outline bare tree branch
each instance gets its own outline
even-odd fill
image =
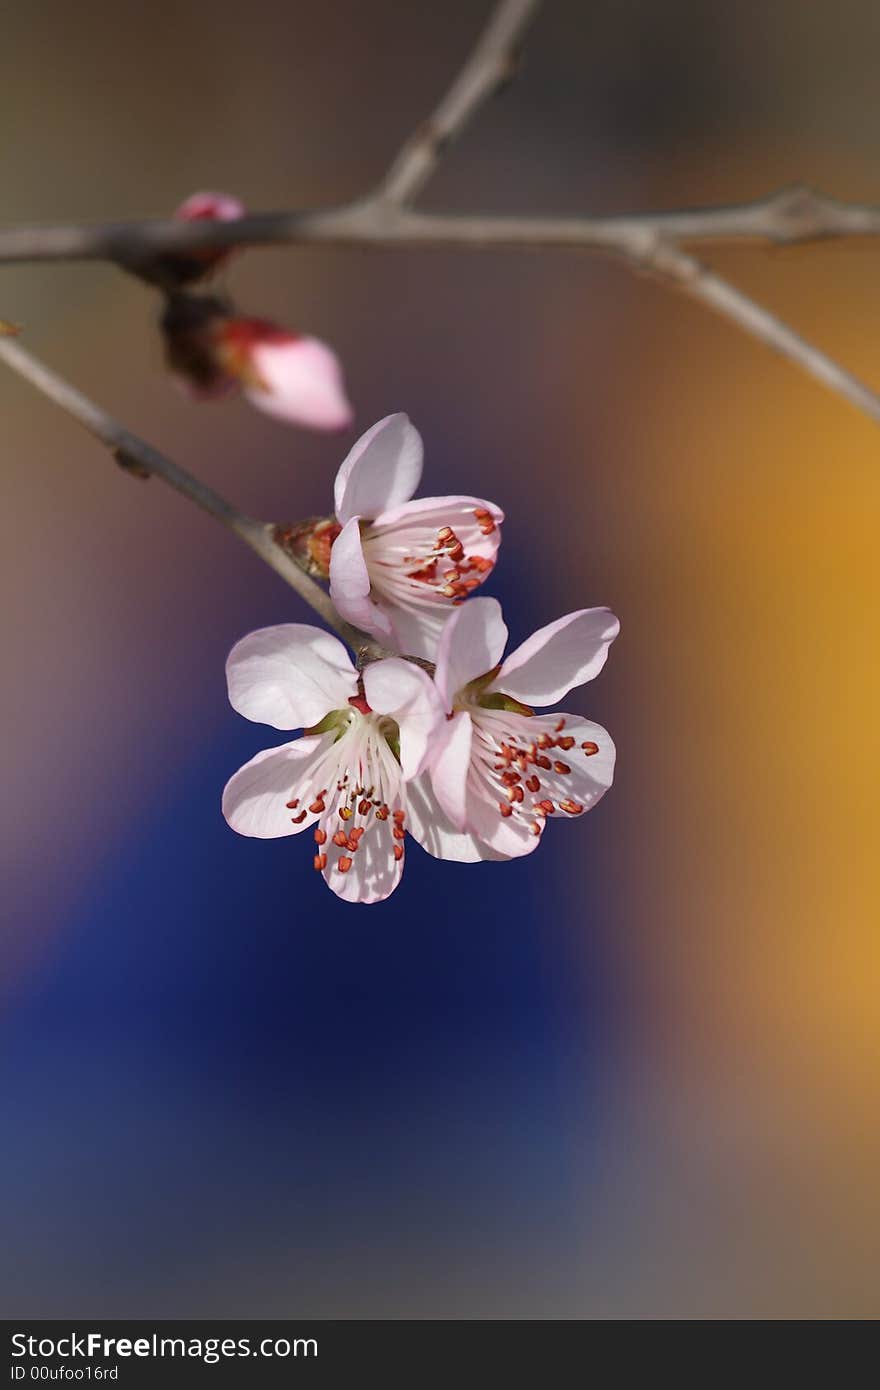
[[[96,404],[29,352],[13,337],[0,335],[0,360],[64,410],[107,447],[121,466],[142,478],[157,477],[233,532],[271,568],[334,630],[356,651],[372,658],[387,654],[370,637],[341,618],[328,595],[273,538],[274,526],[247,516],[213,490],[136,435],[127,430]]]
[[[880,420],[880,396],[793,329],[683,249],[683,243],[754,242],[787,246],[832,238],[880,237],[880,207],[842,202],[804,187],[790,187],[749,203],[711,208],[605,217],[508,217],[432,214],[412,210],[410,204],[431,177],[444,150],[515,67],[518,44],[538,9],[539,0],[501,0],[455,80],[428,120],[405,143],[378,187],[368,197],[337,208],[252,214],[232,222],[153,220],[0,229],[0,262],[100,259],[137,271],[157,255],[241,246],[314,243],[338,246],[497,249],[563,248],[596,251],[622,259],[630,268],[651,272],[690,295],[779,353],[876,420]]]
[[[798,185],[750,203],[713,208],[601,217],[537,217],[428,214],[394,206],[375,197],[336,208],[249,214],[233,222],[154,219],[83,224],[36,225],[0,228],[0,263],[88,260],[109,260],[125,265],[157,254],[248,246],[321,244],[343,247],[399,247],[526,250],[552,248],[580,249],[622,254],[636,260],[646,257],[660,241],[719,244],[745,241],[782,246],[834,239],[880,237],[880,207],[840,202]]]

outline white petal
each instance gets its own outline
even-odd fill
[[[472,680],[491,671],[500,661],[508,636],[499,602],[492,598],[475,598],[461,605],[447,621],[441,636],[437,653],[436,683],[447,708],[451,709],[456,694]]]
[[[331,598],[343,618],[380,639],[391,639],[392,626],[388,615],[371,600],[370,595],[371,583],[364,556],[359,523],[356,516],[345,524],[331,547],[329,570]]]
[[[234,708],[246,718],[284,730],[317,725],[331,710],[345,708],[350,696],[357,694],[357,674],[343,644],[334,636],[310,625],[285,624],[255,631],[239,641],[230,652],[226,665],[229,699]]]
[[[539,795],[548,795],[556,801],[570,799],[587,810],[592,809],[612,785],[617,751],[610,735],[603,727],[576,714],[557,713],[547,716],[537,716],[535,726],[542,725],[548,732],[555,730],[560,720],[565,720],[562,737],[574,738],[576,744],[570,749],[554,749],[552,755],[554,766],[551,771],[541,770],[540,775],[543,786]],[[555,769],[556,759],[571,770],[560,775]],[[584,743],[597,745],[597,752],[583,750]],[[568,814],[554,814],[553,820],[569,819]]]
[[[577,715],[557,714],[529,717],[512,712],[481,709],[473,711],[473,748],[468,781],[467,828],[498,851],[516,857],[533,851],[549,823],[579,818],[597,803],[611,784],[614,767],[614,746],[605,729]],[[512,787],[504,780],[514,773]]]
[[[334,352],[325,344],[313,338],[299,337],[287,342],[258,343],[251,349],[251,361],[261,386],[246,385],[244,393],[251,402],[264,412],[289,422],[318,430],[337,430],[346,428],[352,421],[352,408],[346,397],[340,364]]]
[[[375,587],[372,594],[390,628],[389,644],[405,655],[432,661],[436,658],[441,634],[450,610],[449,606],[438,604],[418,609],[392,602],[383,596],[376,598]]]
[[[610,644],[619,632],[619,621],[607,608],[592,608],[571,613],[539,630],[507,657],[489,690],[502,692],[530,706],[546,706],[562,698],[569,690],[594,678],[605,664]]]
[[[328,852],[327,864],[323,871],[323,877],[330,888],[345,901],[360,903],[371,903],[384,900],[394,891],[402,875],[405,857],[395,858],[394,847],[399,843],[393,836],[394,822],[390,816],[386,822],[374,821],[363,838],[357,851],[353,854],[344,849],[336,850],[329,841],[324,847]],[[343,873],[339,866],[343,857],[349,861],[349,868]]]
[[[507,818],[501,816],[497,799],[481,778],[472,763],[468,783],[467,808],[467,828],[501,857],[508,858],[520,857],[533,853],[541,838],[530,831],[528,822],[524,818],[513,815]]]
[[[437,739],[437,749],[430,762],[430,775],[437,798],[453,825],[459,830],[464,830],[466,822],[467,787],[471,759],[472,741],[472,727],[470,715],[464,711],[460,711],[447,722],[446,728]]]
[[[414,494],[421,476],[423,453],[421,437],[406,415],[398,412],[374,424],[355,444],[338,471],[334,487],[335,514],[342,525],[354,517],[371,518],[388,508],[406,501]]]
[[[310,736],[260,752],[234,774],[225,787],[222,796],[222,812],[230,826],[240,834],[260,838],[273,838],[294,835],[313,824],[318,816],[308,812],[306,798],[310,784],[310,774],[333,739],[327,736]],[[286,803],[297,799],[301,804],[290,809]],[[307,813],[300,819],[303,810]]]
[[[415,777],[422,770],[435,734],[445,723],[445,712],[433,682],[423,669],[398,657],[368,664],[363,674],[364,689],[367,702],[375,712],[393,717],[399,726],[401,771],[405,780]]]
[[[424,774],[407,785],[408,814],[407,821],[411,835],[434,858],[469,863],[490,860],[500,860],[506,857],[498,854],[472,834],[458,830],[449,819],[437,799],[428,774]]]

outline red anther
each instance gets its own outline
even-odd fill
[[[317,826],[314,831],[314,836],[315,842],[319,845],[323,845],[327,839],[326,831]]]
[[[299,799],[294,799],[286,802],[286,809],[296,809],[299,804]]]
[[[540,789],[540,781],[537,776],[531,775],[526,781],[526,786],[530,792],[535,793]]]
[[[571,768],[569,765],[559,760],[556,760],[553,765],[556,772],[561,775],[570,774]]]
[[[505,802],[499,802],[498,804],[500,813],[503,818],[509,818],[513,813],[513,806]]]
[[[432,583],[436,582],[437,576],[437,561],[434,559],[424,566],[408,573],[408,577],[414,580],[426,583]],[[405,561],[405,563],[411,562],[415,558],[411,556],[410,561]]]
[[[347,840],[348,838],[345,832],[339,831],[333,835],[332,840],[333,844],[341,848],[345,848],[347,845]]]
[[[482,581],[476,578],[470,578],[461,582],[461,586],[468,594],[479,588]]]
[[[404,822],[406,813],[402,808],[394,809],[393,816],[394,821],[401,824]]]
[[[404,853],[404,847],[400,844],[394,844],[393,849],[394,857],[396,861],[400,861],[403,857]]]
[[[486,535],[493,533],[497,527],[491,513],[484,509],[475,509],[474,514],[476,520],[482,533]]]
[[[339,808],[339,812],[338,813],[340,818],[345,821],[352,819],[353,813],[352,808],[346,805]]]
[[[338,861],[337,867],[342,874],[346,873],[350,870],[352,863],[352,859],[347,856],[341,856]]]
[[[448,526],[444,526],[438,530],[436,543],[433,550],[442,550],[450,541],[455,539],[454,531]]]
[[[348,703],[365,715],[371,713],[372,711],[364,696],[359,695],[349,697]]]
[[[566,724],[566,720],[564,716],[559,719],[555,730],[557,733],[561,732],[564,728]]]
[[[585,810],[584,805],[572,799],[568,799],[560,801],[559,806],[570,815],[579,815]]]
[[[359,841],[350,835],[345,846],[351,855],[353,855],[357,852]]]
[[[508,798],[510,802],[522,803],[524,797],[524,793],[522,787],[518,785],[511,785],[506,788]]]
[[[554,746],[554,740],[545,731],[539,734],[536,740],[536,747],[543,749]]]
[[[501,780],[504,785],[511,786],[518,784],[521,779],[520,773],[512,770],[506,770],[501,773]]]
[[[301,824],[304,820],[306,816],[307,812],[304,810],[297,815],[291,818],[293,824]]]
[[[319,797],[319,798],[309,805],[309,812],[313,814],[319,814],[325,810],[325,803],[323,799]]]
[[[326,868],[327,862],[327,853],[319,853],[314,856],[313,862],[314,870],[321,871]]]
[[[554,804],[550,799],[546,799],[536,802],[535,809],[541,811],[546,815],[552,815],[555,809]]]
[[[360,827],[355,827],[349,832],[348,839],[349,846],[353,843],[357,845],[365,832],[365,827],[359,826]]]
[[[598,744],[592,741],[586,741],[580,745],[586,756],[592,756],[598,753],[599,749]]]
[[[397,840],[403,840],[406,835],[406,831],[400,824],[393,826],[393,837]]]
[[[385,805],[381,805],[376,811],[376,818],[381,821],[387,820],[389,813],[389,808]]]
[[[362,799],[359,803],[358,808],[358,812],[362,815],[367,815],[371,807],[371,802],[366,799]]]
[[[529,830],[532,835],[536,836],[540,836],[541,832],[541,827],[540,823],[536,821],[532,821],[529,825]]]
[[[534,758],[535,765],[544,770],[550,770],[551,766],[552,766],[551,761],[548,757],[541,755]]]
[[[494,568],[494,560],[475,555],[469,558],[469,566],[484,575],[489,572]]]
[[[568,751],[574,746],[576,741],[574,737],[569,735],[558,739],[557,742],[557,746],[564,751]]]

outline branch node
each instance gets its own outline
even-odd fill
[[[152,471],[140,460],[129,454],[124,447],[118,447],[111,450],[114,459],[118,466],[135,478],[147,481],[152,475]]]

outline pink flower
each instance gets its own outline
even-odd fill
[[[189,392],[203,399],[218,397],[240,388],[252,405],[277,418],[312,429],[335,431],[349,426],[353,414],[345,392],[340,364],[333,350],[317,339],[292,333],[267,320],[232,315],[218,298],[180,293],[169,296],[162,322],[169,365]]]
[[[483,583],[494,567],[504,513],[492,503],[475,497],[455,496],[411,500],[421,478],[423,452],[421,438],[405,414],[394,414],[378,422],[357,441],[338,471],[334,491],[336,516],[340,529],[333,541],[329,561],[330,593],[339,612],[349,621],[401,652],[432,660],[443,626],[451,611]]]
[[[408,818],[407,785],[424,766],[432,737],[445,718],[435,687],[423,669],[396,657],[372,663],[360,678],[340,640],[309,625],[288,624],[255,631],[236,644],[227,661],[228,693],[233,707],[246,718],[285,730],[304,728],[300,738],[257,754],[230,779],[223,792],[222,811],[230,826],[243,835],[269,839],[314,830],[314,865],[335,893],[349,902],[375,902],[387,898],[401,880]]]
[[[413,785],[412,795],[430,832],[421,844],[438,857],[460,859],[521,856],[535,850],[548,820],[576,817],[595,805],[613,781],[615,745],[603,727],[570,713],[535,714],[532,707],[552,705],[574,687],[593,679],[604,667],[610,645],[620,629],[617,619],[604,607],[573,612],[537,631],[501,663],[508,635],[499,603],[482,597],[460,608],[447,620],[438,649],[435,682],[449,719],[431,745],[430,772]]]

